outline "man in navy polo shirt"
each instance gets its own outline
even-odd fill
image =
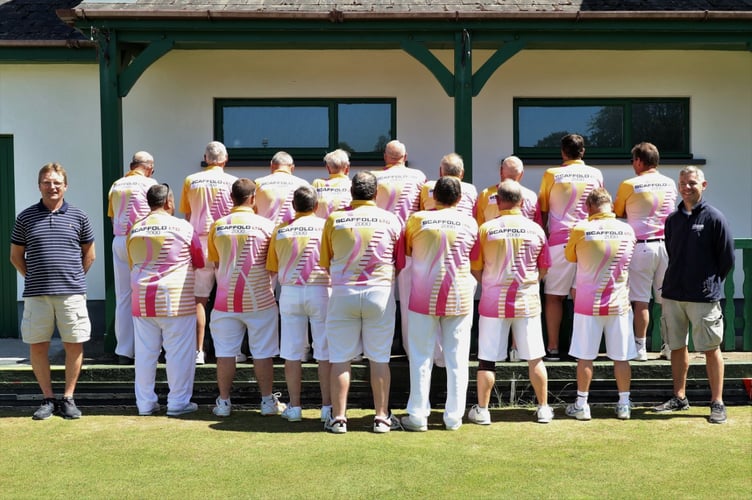
[[[63,198],[67,188],[67,173],[59,163],[48,163],[41,168],[38,175],[38,186],[42,196],[41,201],[18,214],[11,236],[11,262],[24,279],[24,310],[21,328],[23,342],[30,344],[30,358],[33,371],[44,396],[43,402],[32,418],[43,421],[56,413],[67,419],[77,419],[82,415],[74,403],[73,395],[83,362],[83,343],[90,338],[91,326],[86,305],[86,287],[85,276],[95,259],[94,235],[88,216],[81,210],[68,204]],[[56,325],[66,352],[65,386],[62,400],[56,400],[52,388],[49,357],[50,341]]]

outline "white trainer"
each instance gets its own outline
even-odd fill
[[[196,351],[196,355],[195,362],[196,365],[204,365],[205,363],[205,353],[202,351]]]
[[[536,414],[538,423],[550,423],[554,418],[554,413],[553,408],[548,405],[538,407]]]
[[[517,362],[521,361],[518,350],[516,348],[512,348],[509,352],[509,362]]]
[[[279,398],[282,394],[278,392],[272,394],[269,402],[262,400],[261,405],[261,416],[281,415],[287,407],[286,404],[279,401]]]
[[[224,417],[230,416],[232,407],[231,400],[223,400],[218,397],[215,402],[215,406],[212,410],[212,412],[215,416]]]
[[[491,425],[490,411],[486,408],[482,408],[477,404],[472,406],[468,412],[467,416],[468,420],[474,423],[481,425]]]
[[[298,422],[302,420],[302,408],[298,406],[296,407],[291,406],[287,406],[284,411],[281,412],[281,417],[291,422]]]

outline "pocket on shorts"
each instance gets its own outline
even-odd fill
[[[719,306],[710,313],[702,318],[702,324],[704,335],[705,335],[710,347],[719,347],[723,340],[724,331],[723,316]]]

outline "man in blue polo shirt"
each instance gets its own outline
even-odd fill
[[[30,358],[33,371],[44,396],[41,406],[33,415],[34,420],[44,420],[56,413],[67,419],[77,419],[82,415],[74,403],[73,395],[83,362],[83,343],[90,338],[91,326],[86,305],[86,287],[85,276],[95,259],[94,235],[88,216],[81,210],[68,204],[63,198],[67,188],[67,173],[59,163],[47,163],[38,173],[38,186],[42,197],[40,202],[22,211],[17,217],[11,236],[11,262],[24,279],[24,310],[21,328],[23,342],[30,344]],[[62,400],[56,400],[52,388],[49,357],[50,341],[56,325],[62,339],[66,355],[65,386]]]

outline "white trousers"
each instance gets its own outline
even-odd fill
[[[135,392],[137,405],[140,412],[150,411],[158,400],[155,390],[156,372],[158,359],[163,345],[166,352],[166,372],[169,389],[167,400],[168,410],[175,410],[183,408],[189,403],[192,396],[195,372],[195,339],[196,319],[195,315],[172,317],[134,317],[135,341]]]
[[[408,315],[410,351],[409,361],[410,375],[410,394],[406,410],[416,422],[426,423],[430,412],[430,403],[429,396],[436,341],[440,334],[446,367],[447,391],[443,419],[446,427],[454,427],[462,421],[465,410],[469,377],[469,357],[472,314],[457,316],[438,316],[426,315],[410,311]]]
[[[127,236],[115,236],[112,243],[114,283],[116,302],[114,330],[117,342],[115,353],[119,355],[134,358],[134,331],[132,311],[130,273],[126,244]]]

